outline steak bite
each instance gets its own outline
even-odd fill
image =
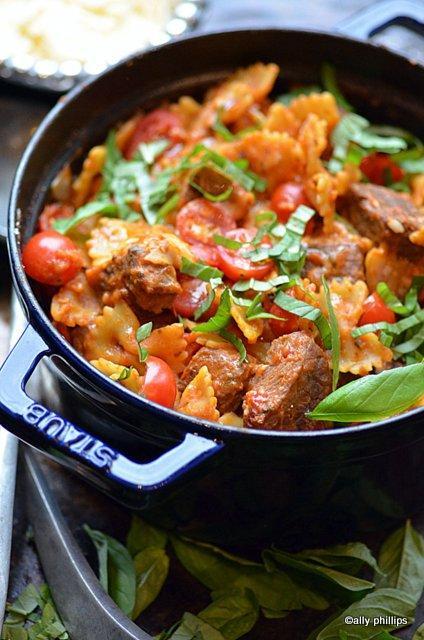
[[[350,221],[357,231],[377,243],[385,242],[398,253],[413,258],[423,253],[423,249],[413,244],[409,238],[410,234],[420,229],[424,224],[424,217],[409,197],[398,193],[389,188],[377,185],[356,183],[352,185],[348,191],[338,202],[338,209],[343,217]]]
[[[319,287],[323,276],[328,280],[338,277],[349,277],[354,281],[361,280],[365,280],[364,261],[364,252],[359,242],[347,240],[337,243],[330,239],[324,237],[312,237],[308,240],[308,244],[306,260],[302,274]]]
[[[245,361],[241,363],[239,354],[236,350],[230,347],[226,348],[211,348],[204,346],[197,351],[185,368],[181,375],[179,386],[181,392],[187,385],[197,374],[202,366],[207,366],[212,378],[212,382],[218,402],[217,407],[221,414],[232,411],[236,411],[241,402],[244,391],[253,372],[251,363]]]
[[[115,256],[99,276],[99,285],[101,289],[115,293],[119,292],[124,299],[142,309],[156,313],[171,308],[175,297],[182,290],[178,281],[175,267],[166,260],[160,260],[161,252],[158,246],[158,260],[153,260],[151,249],[143,244],[132,244],[125,253]]]
[[[268,364],[260,367],[251,381],[243,403],[244,426],[257,429],[282,431],[305,430],[315,430],[325,428],[327,423],[308,419],[305,414],[310,411],[325,397],[331,392],[331,373],[326,355],[310,336],[302,332],[295,332],[276,339],[272,343],[267,356]]]

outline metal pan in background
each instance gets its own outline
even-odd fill
[[[69,60],[59,63],[53,60],[37,58],[30,55],[18,56],[9,51],[4,51],[0,49],[0,77],[14,83],[31,88],[60,94],[68,91],[81,81],[105,70],[107,63],[99,63],[94,60],[89,64],[84,65],[76,60]],[[169,19],[154,39],[150,39],[147,46],[156,46],[164,43],[191,30],[197,23],[205,6],[205,0],[183,0],[178,2],[173,9]]]

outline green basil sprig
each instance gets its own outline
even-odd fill
[[[312,419],[339,422],[373,422],[398,414],[410,408],[424,393],[424,364],[415,364],[407,366],[396,368],[360,378],[338,388],[320,402],[314,410],[307,415]]]

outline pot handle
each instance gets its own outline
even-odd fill
[[[46,452],[79,472],[101,487],[116,484],[120,485],[121,499],[130,506],[140,505],[140,495],[152,493],[174,482],[198,466],[206,459],[220,451],[224,445],[203,437],[188,433],[182,442],[153,461],[146,463],[140,463],[130,459],[121,453],[44,406],[32,400],[25,391],[28,380],[41,358],[51,354],[49,347],[29,324],[6,360],[0,370],[0,421],[5,428],[27,443]],[[138,494],[136,502],[134,491]]]
[[[336,27],[336,31],[340,32],[348,36],[366,40],[386,28],[393,25],[399,25],[410,29],[424,36],[423,12],[422,3],[414,0],[383,0],[380,2],[372,3],[352,16],[339,23]]]

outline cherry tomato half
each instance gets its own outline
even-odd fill
[[[274,191],[271,200],[271,209],[277,214],[279,221],[285,224],[296,209],[301,205],[311,206],[311,205],[306,195],[302,184],[295,182],[283,182]],[[314,227],[314,222],[311,218],[306,227],[306,234],[311,234]]]
[[[230,280],[236,281],[240,279],[251,279],[249,278],[261,279],[270,273],[274,266],[273,260],[266,260],[262,262],[254,262],[241,254],[246,249],[244,248],[234,250],[222,246],[217,246],[219,258],[219,267]],[[250,229],[239,228],[229,231],[225,234],[228,238],[242,242],[251,242],[256,233],[256,229]]]
[[[190,248],[191,248],[192,252],[198,261],[205,263],[213,267],[219,267],[219,259],[218,252],[216,246],[209,245],[203,244],[197,243],[199,244],[192,244]]]
[[[151,141],[160,138],[167,138],[174,142],[180,141],[181,122],[179,117],[175,114],[166,109],[156,109],[145,116],[141,116],[137,122],[133,133],[124,151],[124,155],[126,159],[131,159],[141,143]]]
[[[363,305],[363,310],[358,325],[360,326],[373,323],[382,322],[394,323],[396,319],[395,314],[384,302],[377,292],[373,292],[365,301]]]
[[[196,278],[184,277],[179,281],[183,291],[175,296],[173,306],[174,314],[187,318],[192,317],[201,303],[207,296],[208,291],[206,282]]]
[[[160,358],[153,356],[148,356],[146,362],[146,371],[141,391],[146,398],[163,406],[171,408],[174,406],[177,390],[175,374],[166,362]]]
[[[360,164],[360,169],[371,182],[380,185],[384,185],[403,180],[404,172],[388,155],[380,152],[375,152],[363,158]]]
[[[74,208],[68,205],[63,204],[59,203],[53,203],[45,206],[39,218],[39,227],[40,231],[46,231],[52,228],[53,222],[57,220],[71,217],[74,213]]]
[[[178,213],[176,219],[176,228],[182,239],[191,244],[201,244],[214,245],[213,234],[223,234],[228,231],[235,228],[235,223],[230,213],[226,212],[219,204],[212,203],[202,198],[197,198],[184,205]]]
[[[32,237],[23,249],[22,260],[26,273],[32,278],[41,283],[55,286],[59,286],[64,284],[71,280],[77,273],[83,264],[82,254],[73,242],[67,237],[53,230],[48,230],[36,234]]]
[[[278,316],[282,320],[272,319],[268,320],[270,328],[276,337],[288,334],[298,330],[299,328],[299,317],[283,309],[274,303],[269,301],[264,301],[264,307],[268,313]],[[286,293],[290,293],[288,290]]]

